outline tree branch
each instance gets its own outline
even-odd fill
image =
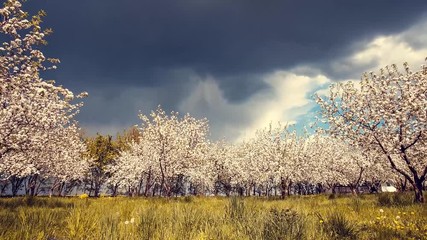
[[[392,168],[398,172],[402,175],[412,184],[414,184],[414,180],[408,174],[402,170],[398,168],[387,151],[376,136],[374,134],[374,137],[381,149],[386,156],[390,163]]]
[[[402,148],[403,146],[405,151],[406,150],[416,144],[417,141],[421,138],[422,132],[423,131],[420,131],[412,143],[411,143],[405,147],[405,146],[402,145]]]

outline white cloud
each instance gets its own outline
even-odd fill
[[[254,118],[254,122],[246,128],[250,135],[257,129],[267,126],[271,122],[279,122],[277,121],[292,123],[296,123],[297,118],[309,112],[314,105],[312,98],[313,92],[320,87],[330,82],[324,75],[319,75],[312,77],[302,75],[298,75],[292,72],[284,71],[277,71],[277,72],[267,75],[264,80],[268,83],[270,87],[268,95],[257,95],[250,99],[248,103],[256,109],[258,113]]]
[[[427,18],[424,18],[416,24],[399,34],[378,36],[374,38],[366,44],[356,50],[349,56],[336,60],[331,63],[331,67],[334,72],[343,73],[348,76],[362,75],[362,72],[353,72],[362,69],[366,72],[378,72],[379,69],[391,64],[395,64],[400,68],[404,62],[408,62],[413,70],[418,70],[421,64],[425,64],[424,60],[427,56]]]
[[[251,96],[248,100],[242,103],[231,103],[226,100],[216,81],[213,78],[201,79],[198,84],[193,90],[190,96],[181,103],[180,110],[192,113],[206,113],[205,117],[210,120],[211,130],[214,139],[225,137],[228,140],[233,140],[238,141],[253,135],[256,130],[267,126],[271,122],[276,122],[295,123],[299,117],[309,112],[314,104],[311,98],[312,93],[325,84],[331,81],[324,76],[320,75],[313,77],[301,75],[286,71],[278,71],[271,74],[265,75],[262,80],[270,87]]]

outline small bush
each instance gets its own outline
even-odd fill
[[[413,204],[413,196],[405,193],[396,193],[398,194],[394,194],[393,198],[395,207],[396,206],[408,206]]]
[[[294,211],[289,209],[282,210],[278,210],[274,208],[270,210],[270,211],[265,220],[264,227],[263,235],[263,239],[269,240],[272,239],[306,239],[306,233],[305,229],[306,223],[305,219]]]
[[[193,202],[194,201],[194,197],[192,196],[185,196],[183,200],[184,202],[189,203]]]
[[[378,197],[377,202],[379,206],[385,206],[389,207],[396,206],[408,206],[412,204],[413,204],[413,197],[410,195],[406,193],[382,193],[378,195]]]
[[[335,212],[331,214],[325,219],[321,218],[320,220],[322,223],[322,227],[324,232],[332,239],[357,239],[357,230],[354,224],[355,223],[350,222],[345,216],[345,215],[339,212]]]
[[[378,197],[377,201],[379,206],[392,206],[393,204],[392,195],[387,193],[382,193],[378,195]]]

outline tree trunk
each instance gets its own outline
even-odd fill
[[[332,187],[332,194],[334,194],[335,196],[336,192],[336,187],[338,187],[334,184]]]
[[[13,176],[9,179],[11,183],[12,198],[13,197],[15,197],[20,189],[24,180],[26,179],[24,178],[19,178],[15,176]]]
[[[139,185],[137,191],[137,196],[141,196],[143,194],[144,182],[142,177],[141,176],[139,183]]]
[[[34,175],[33,175],[26,177],[26,180],[24,184],[25,195],[28,196],[34,196],[34,191],[37,179],[37,174],[36,174]]]
[[[157,184],[155,183],[152,188],[152,197],[156,196],[155,195],[155,193],[157,189]]]
[[[287,187],[287,195],[290,196],[291,194],[291,190],[293,182],[291,181],[290,181]]]
[[[400,189],[402,192],[406,191],[407,184],[407,180],[405,177],[402,181],[402,179],[398,179],[400,180]]]
[[[118,184],[114,184],[116,185],[112,186],[112,190],[111,188],[112,192],[112,196],[114,197],[117,196]]]
[[[59,184],[57,180],[55,180],[51,185],[51,187],[49,189],[49,198],[53,197],[51,196],[55,194],[54,192],[58,185]]]
[[[415,202],[419,203],[423,203],[424,202],[423,189],[423,181],[416,179],[414,186],[415,194]]]
[[[6,180],[4,181],[0,181],[1,182],[0,189],[0,196],[2,196],[6,190],[9,184]]]
[[[96,183],[95,182],[94,189],[94,197],[99,197],[99,193],[100,189],[99,185]]]
[[[317,193],[320,194],[324,192],[324,189],[322,184],[320,183],[317,184],[318,188],[316,189],[318,189]]]
[[[151,172],[151,168],[148,173],[148,174],[145,186],[144,195],[145,196],[147,197],[149,193],[150,188],[154,185],[151,182],[151,177],[152,173]]]
[[[60,197],[65,196],[65,194],[64,190],[66,186],[66,182],[62,182],[62,184],[61,182],[58,188],[58,195],[56,196]]]
[[[38,192],[38,188],[40,180],[39,179],[38,175],[37,174],[33,177],[29,179],[31,179],[29,188],[30,192],[29,191],[30,196],[36,196]]]
[[[253,187],[253,196],[256,196],[256,185],[254,182]]]
[[[281,191],[281,198],[284,199],[286,195],[287,185],[285,180],[282,176],[281,181],[281,185],[280,183]]]

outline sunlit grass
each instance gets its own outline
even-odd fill
[[[127,198],[123,197],[109,198],[26,198],[0,199],[0,239],[203,239],[427,239],[427,211],[426,204],[412,204],[404,199],[413,197],[404,194],[399,196],[363,195],[358,197],[352,196],[331,196],[326,195],[290,197],[284,200],[260,198],[222,198],[210,197],[156,198]],[[382,199],[387,197],[399,199],[395,202]]]

